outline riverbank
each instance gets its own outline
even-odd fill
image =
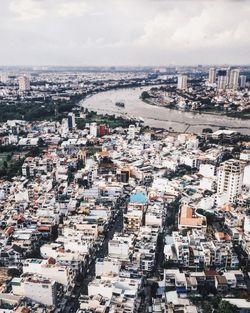
[[[86,128],[86,124],[89,124],[94,122],[98,125],[103,124],[105,124],[111,128],[121,127],[124,128],[128,128],[130,124],[134,124],[137,122],[134,120],[132,120],[128,118],[118,117],[117,117],[113,115],[104,114],[106,115],[101,114],[97,114],[97,112],[91,111],[92,112],[88,112],[84,118],[76,118],[76,120],[77,128],[82,129]]]
[[[83,100],[87,99],[101,92],[114,91],[123,89],[144,88],[148,86],[153,87],[151,86],[159,85],[159,81],[153,81],[149,80],[145,82],[143,79],[137,79],[136,81],[132,81],[126,84],[122,84],[96,87],[88,91],[84,91],[78,94],[69,94],[61,98],[63,99],[54,100],[50,98],[39,99],[39,101],[35,101],[31,99],[26,99],[15,101],[10,102],[3,99],[0,100],[0,123],[9,120],[15,120],[38,121],[44,120],[51,121],[59,121],[63,118],[67,116],[68,113],[79,110],[78,104]]]
[[[170,129],[179,132],[201,133],[203,129],[208,127],[215,131],[222,127],[238,131],[244,134],[250,135],[250,126],[248,120],[241,119],[218,114],[185,112],[186,111],[172,110],[168,108],[149,105],[142,101],[139,97],[142,91],[140,87],[138,88],[128,88],[98,93],[83,100],[79,104],[80,106],[89,110],[95,111],[99,114],[106,114],[118,116],[141,117],[144,119],[144,125],[147,126],[166,129]],[[118,101],[123,101],[125,104],[125,108],[119,108],[114,104]],[[152,88],[149,86],[143,90]]]
[[[202,110],[196,109],[198,110],[181,110],[176,107],[172,106],[170,106],[158,105],[158,104],[151,101],[149,100],[151,99],[142,99],[140,96],[139,99],[145,103],[156,107],[160,107],[172,110],[174,110],[182,112],[190,112],[194,114],[206,114],[220,116],[224,116],[232,118],[237,118],[245,120],[250,120],[250,110],[246,111],[238,112],[226,112],[219,110],[205,110],[207,109]]]

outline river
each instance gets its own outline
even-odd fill
[[[149,89],[152,87],[143,87],[143,89],[138,87],[139,88],[131,88],[114,90],[97,93],[81,101],[80,103],[83,107],[101,114],[107,114],[124,115],[136,117],[142,117],[148,126],[169,129],[178,132],[185,132],[200,133],[203,129],[208,127],[216,130],[220,127],[225,127],[229,129],[233,129],[242,133],[250,135],[250,120],[244,120],[237,118],[233,118],[222,115],[186,112],[155,106],[145,103],[138,98],[143,90]],[[125,108],[120,108],[115,105],[116,101],[121,101],[125,103]]]

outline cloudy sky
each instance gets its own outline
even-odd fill
[[[250,64],[250,0],[86,0],[0,0],[0,65],[164,65],[215,64]]]

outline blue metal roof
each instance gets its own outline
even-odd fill
[[[147,196],[143,193],[141,192],[137,192],[139,193],[132,194],[130,197],[130,202],[135,203],[146,203],[147,201]]]

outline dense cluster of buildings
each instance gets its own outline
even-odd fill
[[[94,93],[111,89],[133,86],[143,86],[153,81],[148,76],[147,71],[133,72],[135,71],[112,72],[114,71],[106,72],[91,72],[81,71],[77,72],[58,70],[54,71],[40,70],[24,71],[18,71],[0,72],[0,96],[1,104],[18,104],[27,102],[33,105],[48,103],[50,101],[68,101],[74,97],[80,96],[83,97]]]
[[[249,90],[249,78],[245,72],[241,75],[240,70],[236,68],[218,69],[214,68],[209,68],[207,79],[207,72],[205,77],[201,77],[189,74],[181,74],[177,76],[177,85],[172,84],[167,86],[164,88],[152,88],[149,93],[149,97],[146,101],[153,105],[164,106],[181,110],[189,110],[193,111],[202,110],[207,110],[216,112],[223,111],[228,113],[233,112],[249,112],[250,107]]]
[[[203,288],[224,297],[230,293],[230,300],[244,313],[250,309],[248,298],[248,261],[250,257],[250,143],[244,140],[238,154],[233,154],[234,142],[240,138],[240,134],[226,130],[203,135],[179,134],[132,125],[127,129],[122,128],[110,129],[105,125],[87,124],[83,130],[77,129],[75,113],[69,113],[68,117],[59,122],[29,122],[14,120],[2,123],[0,127],[2,147],[13,146],[18,152],[12,153],[12,158],[24,158],[21,168],[21,174],[9,180],[1,179],[0,184],[0,257],[1,267],[0,312],[75,312],[79,313],[96,312],[167,312],[200,312],[200,307],[192,302],[192,297],[198,297]],[[39,154],[24,156],[19,148],[32,148],[43,142]],[[237,292],[247,294],[241,300]],[[208,145],[206,150],[200,148],[204,142]]]

